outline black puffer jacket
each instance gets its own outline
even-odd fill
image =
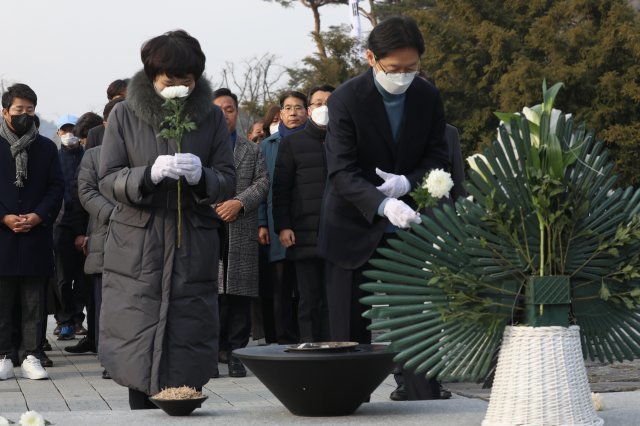
[[[324,147],[324,142],[326,130],[319,128],[310,120],[304,130],[284,138],[281,143],[276,163],[273,185],[273,208],[274,226],[277,234],[284,229],[293,229],[295,236],[295,245],[287,250],[287,258],[294,260],[306,259],[318,257],[317,248],[317,239],[319,219],[326,178],[326,161]]]

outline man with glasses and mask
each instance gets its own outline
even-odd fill
[[[0,218],[2,222],[0,226],[0,381],[14,377],[11,355],[14,314],[18,309],[21,313],[20,329],[22,338],[20,350],[21,372],[23,377],[34,380],[48,378],[48,373],[42,366],[38,358],[42,353],[43,336],[41,331],[45,317],[45,292],[48,279],[53,272],[53,242],[52,227],[60,208],[64,191],[64,184],[55,144],[50,140],[38,134],[35,123],[36,94],[28,85],[17,84],[8,88],[2,96],[2,118],[0,125]]]
[[[279,97],[280,113],[280,120],[277,131],[261,142],[260,146],[263,152],[270,180],[270,184],[267,201],[262,203],[259,210],[259,243],[263,245],[270,245],[268,254],[270,282],[273,289],[275,334],[276,340],[278,344],[298,343],[298,337],[294,315],[293,294],[295,286],[295,272],[292,263],[286,260],[286,249],[280,242],[279,236],[275,231],[273,216],[273,181],[279,147],[282,139],[294,134],[304,129],[307,122],[307,98],[303,93],[296,91],[287,91]]]
[[[368,280],[361,273],[369,267],[367,263],[379,246],[383,246],[398,228],[408,228],[411,223],[421,223],[409,193],[421,182],[425,173],[436,168],[449,170],[448,147],[444,137],[445,123],[443,103],[437,89],[425,81],[415,77],[420,67],[420,58],[425,50],[424,41],[415,21],[407,17],[389,17],[370,32],[366,54],[371,69],[341,85],[328,100],[330,115],[326,143],[328,178],[321,212],[318,248],[326,263],[326,278],[331,340],[370,343],[369,320],[361,316],[368,308],[358,302],[365,294],[358,286]],[[437,384],[425,383],[423,379],[416,387],[420,391],[409,395],[409,399],[439,398]],[[410,373],[405,375],[408,386],[419,377]]]
[[[316,342],[325,341],[329,338],[324,276],[324,261],[318,256],[317,247],[318,223],[326,179],[326,163],[324,151],[324,144],[329,116],[327,101],[334,90],[333,86],[323,85],[310,89],[308,98],[310,102],[308,109],[310,118],[304,130],[284,139],[279,148],[273,182],[273,214],[275,230],[279,237],[280,242],[287,250],[287,258],[295,262],[295,266],[299,296],[298,311],[298,322],[301,342]]]

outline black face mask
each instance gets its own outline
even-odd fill
[[[22,136],[30,130],[33,125],[34,121],[34,116],[25,113],[18,115],[11,115],[11,124],[17,136]]]

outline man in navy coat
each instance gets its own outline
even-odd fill
[[[443,104],[438,89],[422,79],[415,78],[420,66],[420,56],[425,52],[424,41],[415,21],[406,17],[391,17],[377,25],[370,34],[366,53],[371,69],[341,85],[328,100],[329,120],[326,147],[328,180],[324,196],[319,233],[319,251],[326,261],[326,283],[331,339],[338,341],[370,342],[371,334],[366,328],[370,321],[360,316],[367,308],[358,301],[364,295],[358,286],[366,280],[362,274],[375,250],[398,228],[408,228],[412,222],[420,223],[408,193],[421,182],[425,173],[437,167],[449,171],[448,148],[445,138],[445,120]]]
[[[49,376],[42,367],[38,358],[42,344],[42,326],[45,319],[45,291],[47,282],[53,271],[53,245],[52,226],[60,208],[64,190],[64,184],[55,144],[50,140],[38,134],[34,121],[37,96],[28,85],[17,84],[8,88],[2,96],[2,119],[0,123],[0,232],[0,381],[14,376],[11,360],[13,319],[16,309],[20,309],[22,341],[20,351],[22,376],[29,379],[44,379]]]

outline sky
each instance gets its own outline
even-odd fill
[[[3,40],[0,44],[0,77],[5,85],[18,82],[28,84],[38,95],[37,113],[46,120],[54,121],[67,112],[77,116],[89,110],[101,114],[106,101],[106,87],[114,79],[130,77],[141,68],[140,48],[144,41],[168,31],[182,28],[198,39],[207,58],[205,73],[215,82],[220,80],[220,74],[226,62],[240,64],[243,60],[269,53],[275,54],[282,66],[291,66],[316,50],[310,34],[314,24],[311,10],[300,5],[285,9],[277,3],[260,0],[181,0],[177,1],[157,0],[152,1],[136,0],[30,0],[3,2],[0,23]],[[350,24],[349,10],[346,5],[321,7],[322,30],[326,30],[331,25]],[[366,19],[362,18],[363,31],[369,30]]]

